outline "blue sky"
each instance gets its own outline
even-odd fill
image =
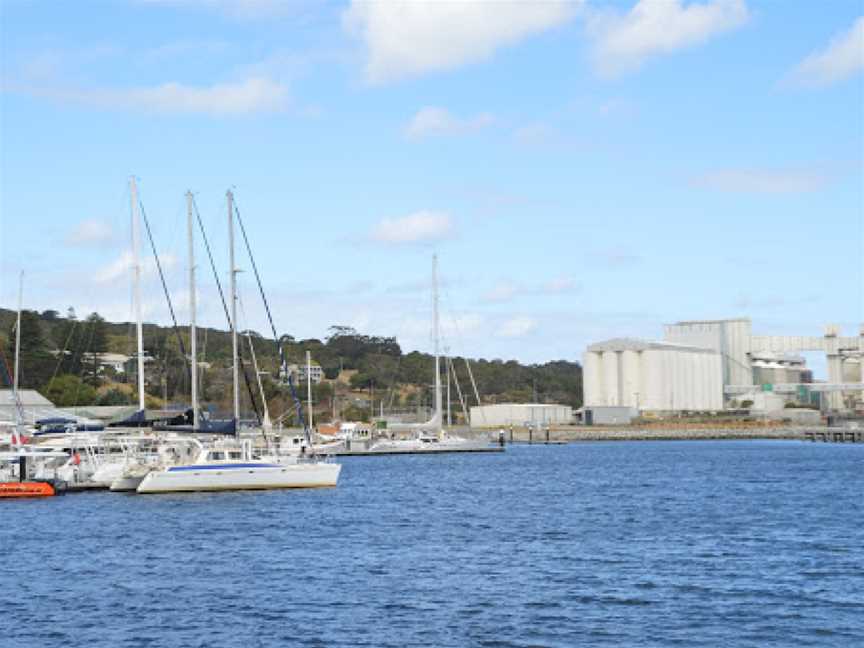
[[[586,343],[618,335],[660,337],[663,323],[684,319],[749,316],[760,333],[817,335],[827,323],[840,323],[850,335],[864,319],[864,80],[864,9],[860,0],[786,3],[740,0],[591,2],[327,3],[256,0],[150,0],[72,3],[2,3],[2,94],[0,98],[0,305],[15,306],[18,271],[26,271],[25,305],[130,319],[128,176],[136,175],[182,320],[186,318],[185,190],[193,190],[226,274],[225,190],[233,186],[280,328],[299,337],[323,337],[329,324],[352,324],[364,333],[397,335],[405,347],[429,350],[429,274],[433,250],[440,254],[445,342],[458,354],[537,361],[579,358]],[[167,313],[151,265],[146,261],[145,308],[149,320],[166,321]],[[247,325],[266,329],[250,272],[241,275]],[[212,281],[201,267],[201,320],[223,324]]]

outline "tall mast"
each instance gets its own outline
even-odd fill
[[[190,382],[193,417],[193,430],[197,430],[199,426],[198,383],[197,344],[196,311],[196,293],[193,222],[193,196],[191,191],[186,191],[187,211],[188,248],[189,262],[189,299],[190,321],[190,334],[191,378]]]
[[[140,225],[139,203],[137,186],[135,176],[130,176],[130,193],[132,228],[133,267],[133,287],[136,322],[137,352],[139,410],[145,410],[145,381],[143,343],[143,334],[141,292]]]
[[[451,364],[449,354],[450,350],[449,347],[445,347],[445,361],[446,391],[446,424],[448,427],[452,426],[451,407],[451,383],[450,366]]]
[[[18,304],[16,326],[15,357],[15,364],[13,386],[14,397],[17,399],[19,390],[20,359],[21,321],[23,298],[23,281],[24,273],[22,269],[19,276],[19,287]]]
[[[230,286],[231,316],[233,392],[233,416],[235,425],[239,426],[240,413],[239,396],[239,372],[237,326],[237,297],[236,276],[237,270],[235,265],[234,242],[233,194],[229,189],[226,193],[228,214],[229,244]]]
[[[312,385],[311,370],[311,353],[308,349],[306,352],[306,368],[307,390],[307,397],[309,414],[308,417],[310,432],[314,428],[313,421]]]
[[[442,430],[442,392],[441,387],[440,364],[439,337],[440,339],[439,322],[439,303],[437,267],[438,265],[437,254],[433,256],[433,270],[432,274],[433,292],[433,330],[435,362],[435,410],[436,430],[440,437]]]
[[[20,446],[21,442],[21,427],[23,423],[23,413],[19,393],[20,357],[21,327],[21,319],[23,303],[23,283],[24,273],[22,269],[19,276],[19,288],[16,330],[15,353],[15,363],[13,383],[13,398],[16,408],[16,441]]]

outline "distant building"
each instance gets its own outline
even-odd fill
[[[572,407],[554,404],[524,404],[504,403],[499,404],[470,407],[470,423],[472,428],[518,426],[539,426],[569,424],[573,419]]]
[[[715,411],[725,407],[738,408],[743,403],[765,402],[767,406],[783,407],[787,403],[811,403],[815,400],[828,410],[864,406],[864,325],[857,336],[843,336],[838,326],[827,326],[823,336],[753,335],[751,320],[744,318],[684,321],[666,325],[663,341],[615,339],[589,346],[584,355],[583,370],[584,401],[585,407],[633,407],[640,411]],[[823,352],[827,361],[828,383],[814,383],[805,363],[804,352]],[[778,397],[769,399],[765,393]]]
[[[33,425],[39,420],[49,418],[67,418],[93,424],[97,422],[78,414],[74,408],[62,409],[58,408],[50,401],[35,390],[21,389],[18,393],[18,399],[24,424]],[[15,400],[12,389],[0,389],[0,428],[7,427],[17,421],[18,411],[18,405]]]
[[[584,355],[583,378],[585,407],[626,407],[641,411],[669,412],[674,411],[712,411],[723,409],[723,369],[721,353],[709,348],[627,338],[618,338],[590,345]]]
[[[126,364],[129,360],[129,356],[115,353],[88,353],[82,354],[82,359],[84,363],[91,363],[95,360],[100,369],[110,368],[116,373],[121,374],[126,372]]]
[[[129,356],[124,363],[124,372],[129,375],[132,376],[137,374],[137,356]],[[145,367],[145,378],[147,377],[146,372],[150,371],[150,367],[147,367],[155,360],[145,352],[143,359]]]
[[[307,366],[305,365],[292,364],[288,366],[288,371],[294,381],[301,384],[307,382]],[[312,364],[310,368],[310,372],[312,384],[319,384],[324,378],[324,370],[320,365]]]

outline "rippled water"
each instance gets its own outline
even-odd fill
[[[3,564],[0,597],[0,644],[7,646],[405,646],[727,646],[864,645],[864,446],[781,442],[640,442],[511,447],[502,455],[346,458],[339,487],[333,490],[155,496],[96,493],[0,504],[0,546]]]

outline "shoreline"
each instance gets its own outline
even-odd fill
[[[505,443],[543,444],[547,442],[556,444],[598,441],[661,441],[692,440],[812,440],[813,435],[824,435],[833,433],[836,429],[822,426],[804,427],[781,426],[734,428],[696,427],[691,428],[577,428],[551,428],[547,436],[546,430],[536,431],[531,435],[526,429],[514,429],[511,436],[510,428],[505,428]],[[496,430],[486,430],[490,435],[494,435]]]

